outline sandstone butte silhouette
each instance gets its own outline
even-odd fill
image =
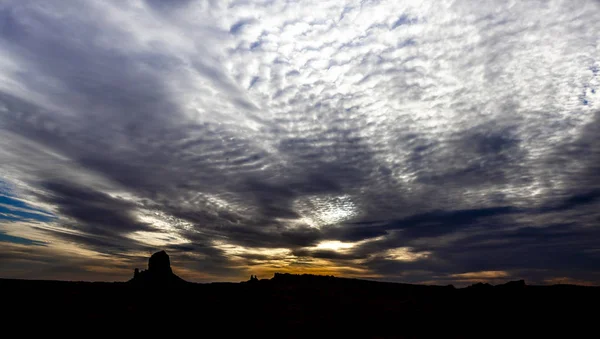
[[[170,259],[167,253],[163,250],[155,253],[149,258],[148,265],[148,269],[140,271],[137,267],[134,271],[134,277],[128,282],[139,285],[165,285],[184,284],[188,282],[173,273],[170,264]]]

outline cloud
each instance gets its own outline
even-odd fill
[[[39,198],[52,206],[56,206],[59,213],[66,218],[72,219],[78,224],[80,229],[90,233],[96,234],[123,233],[141,230],[151,230],[149,226],[136,220],[129,210],[133,208],[133,204],[125,200],[113,198],[106,194],[67,183],[52,182],[39,185],[46,189],[50,194]]]
[[[499,280],[525,276],[541,283],[563,277],[589,282],[598,281],[594,225],[598,223],[600,82],[596,43],[600,28],[594,16],[600,9],[597,1],[508,3],[456,1],[380,1],[357,4],[338,2],[237,1],[150,0],[124,3],[118,1],[42,4],[30,0],[0,4],[0,139],[0,198],[0,230],[8,236],[47,244],[36,249],[33,277],[54,264],[38,259],[49,252],[64,259],[65,269],[83,278],[103,278],[97,260],[113,255],[123,269],[156,249],[166,248],[188,276],[198,280],[239,280],[254,270],[266,274],[277,270],[323,272],[390,280],[456,282],[472,272],[506,272]],[[15,268],[30,255],[15,247],[8,258]],[[351,246],[346,248],[318,248],[336,242]],[[77,254],[90,260],[70,260]]]

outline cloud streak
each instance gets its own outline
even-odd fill
[[[32,1],[8,1],[0,5],[0,167],[1,180],[0,230],[6,239],[30,239],[33,243],[14,241],[2,253],[12,264],[4,275],[21,276],[14,268],[29,255],[21,249],[41,241],[46,246],[30,246],[35,255],[53,253],[69,263],[64,278],[77,269],[82,278],[102,277],[95,264],[67,259],[76,253],[95,262],[101,258],[130,265],[157,248],[167,248],[190,280],[236,280],[251,274],[269,274],[275,271],[322,272],[403,281],[463,282],[473,277],[496,279],[523,277],[541,283],[561,278],[598,282],[600,256],[593,241],[598,235],[598,193],[600,86],[598,41],[600,26],[594,16],[600,9],[596,0],[511,3],[460,1],[364,1],[359,4],[315,1],[221,1],[95,1],[43,4]],[[34,279],[45,264],[35,264]]]

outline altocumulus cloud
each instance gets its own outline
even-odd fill
[[[410,282],[463,283],[524,278],[537,283],[564,281],[600,283],[600,145],[599,2],[595,1],[326,1],[44,1],[11,0],[0,3],[0,238],[1,276],[8,277],[111,280],[128,278],[132,266],[142,266],[148,252],[167,248],[182,276],[193,281],[238,280],[251,274],[267,275],[277,271],[319,273]]]

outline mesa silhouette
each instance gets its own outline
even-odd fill
[[[199,337],[229,337],[237,335],[282,338],[322,337],[328,334],[333,337],[388,338],[427,338],[434,337],[453,338],[512,337],[554,335],[561,329],[567,331],[570,337],[581,337],[586,330],[595,331],[595,310],[600,300],[600,288],[569,285],[531,286],[521,280],[495,286],[481,282],[465,288],[379,282],[375,281],[303,274],[275,273],[271,279],[260,279],[254,275],[241,283],[214,283],[202,284],[187,282],[173,272],[168,254],[161,250],[151,256],[146,270],[134,269],[133,278],[126,282],[105,283],[93,282],[40,281],[0,279],[5,324],[26,320],[41,325],[75,324],[79,327],[113,329],[118,333],[124,328],[134,328],[138,331],[179,330],[186,334],[197,333]]]

